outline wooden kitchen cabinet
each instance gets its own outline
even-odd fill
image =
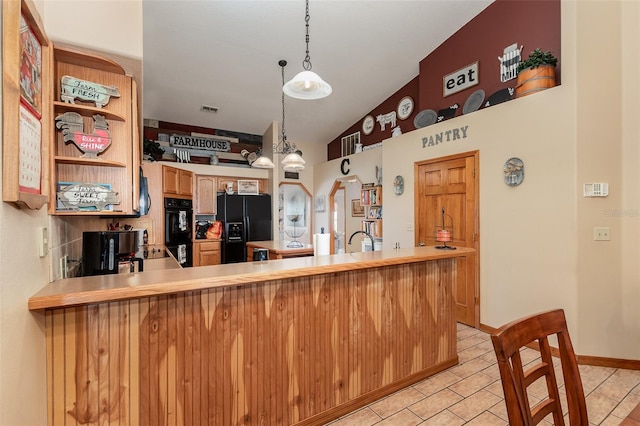
[[[216,214],[217,202],[217,178],[213,176],[203,175],[196,175],[196,214],[205,215],[212,215]]]
[[[112,215],[133,214],[139,210],[139,171],[141,152],[138,124],[136,83],[119,64],[96,55],[65,47],[53,46],[53,115],[57,120],[50,123],[53,130],[50,140],[50,194],[56,194],[64,186],[77,183],[96,184],[114,193],[120,203],[79,209],[76,201],[63,203],[56,198],[56,202],[49,203],[49,213],[56,215]],[[103,137],[104,130],[108,131],[109,146],[96,156],[87,156],[75,145]],[[109,95],[92,92],[92,86],[86,85],[83,81],[103,86]],[[76,92],[92,95],[97,101],[85,101]],[[65,96],[63,101],[62,79],[66,75]]]
[[[217,265],[221,263],[221,242],[218,240],[212,241],[208,240],[202,241],[194,240],[193,262],[193,266],[202,266]]]
[[[192,198],[193,194],[193,173],[187,170],[167,166],[163,166],[163,193],[167,196],[175,198]]]

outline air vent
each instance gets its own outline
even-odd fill
[[[217,113],[219,108],[217,107],[206,105],[202,105],[201,108],[202,111],[208,112]]]

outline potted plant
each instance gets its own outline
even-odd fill
[[[518,70],[516,89],[516,98],[524,96],[556,86],[555,73],[555,69],[558,59],[549,51],[543,51],[538,48],[530,53],[529,57],[518,64],[517,72]]]
[[[159,143],[150,139],[145,139],[143,145],[143,153],[148,156],[153,160],[157,161],[161,159],[164,152],[164,149],[161,148]]]

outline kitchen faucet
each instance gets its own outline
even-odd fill
[[[374,239],[371,234],[370,234],[367,232],[362,230],[358,230],[352,234],[351,235],[348,241],[348,244],[351,245],[352,238],[357,234],[360,233],[366,234],[365,235],[370,238],[371,242],[372,251],[376,250],[375,249],[374,243]]]

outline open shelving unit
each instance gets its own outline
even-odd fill
[[[364,213],[365,217],[361,222],[361,230],[366,231],[375,238],[382,238],[382,185],[363,184],[361,191],[361,197],[360,201],[362,206],[364,206]]]
[[[126,75],[124,69],[112,60],[93,54],[54,45],[52,66],[53,92],[53,119],[51,125],[53,129],[50,147],[50,168],[51,172],[50,187],[53,202],[49,203],[49,213],[56,215],[119,215],[136,213],[139,208],[139,179],[140,149],[138,125],[136,83],[131,76]],[[95,158],[81,157],[82,153],[73,143],[65,143],[62,132],[55,128],[55,118],[67,112],[75,112],[82,117],[84,128],[83,132],[89,134],[93,133],[94,115],[99,114],[105,118],[111,140],[110,146]],[[112,191],[116,192],[120,204],[115,204],[106,210],[58,209],[57,194],[60,182],[88,183],[109,185]],[[74,103],[63,102],[61,94],[61,80],[64,75],[106,86],[116,86],[120,97],[111,96],[108,103],[101,108],[94,103],[75,99]]]

